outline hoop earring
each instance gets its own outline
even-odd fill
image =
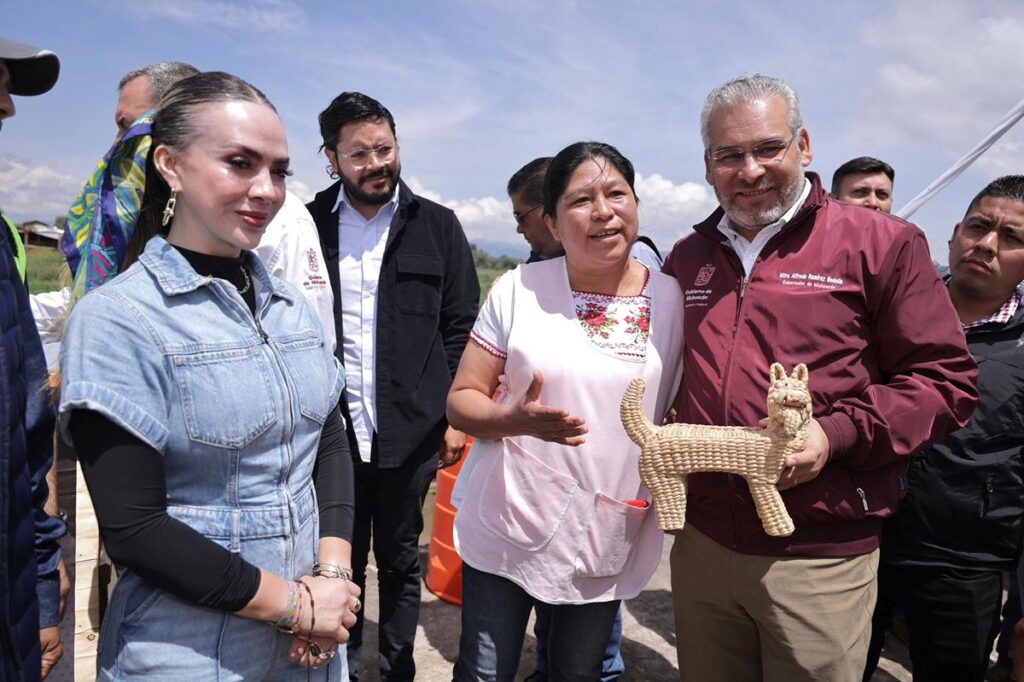
[[[164,210],[161,223],[163,227],[167,227],[171,223],[174,216],[176,203],[176,194],[178,193],[172,191],[171,197],[168,200]]]
[[[339,173],[335,169],[331,163],[326,166],[326,171],[330,178],[335,180],[340,177]]]

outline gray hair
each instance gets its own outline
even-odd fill
[[[141,67],[130,72],[121,79],[118,85],[119,92],[127,83],[140,77],[147,77],[149,85],[150,95],[154,106],[173,85],[182,79],[193,76],[200,72],[197,68],[187,63],[175,61],[165,61]]]
[[[701,112],[700,122],[702,140],[706,150],[710,147],[709,121],[711,116],[716,110],[733,106],[737,104],[762,100],[768,97],[775,96],[783,100],[788,106],[790,131],[795,134],[803,125],[799,97],[793,88],[783,80],[759,74],[738,77],[723,84],[711,91],[707,97]]]

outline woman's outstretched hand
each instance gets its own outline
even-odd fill
[[[547,441],[576,447],[586,441],[582,436],[588,432],[583,418],[572,416],[562,408],[543,405],[540,400],[543,384],[543,377],[540,371],[535,371],[531,383],[521,399],[509,406],[510,413],[508,418],[512,426],[511,432],[535,437]]]

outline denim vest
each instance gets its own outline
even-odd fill
[[[257,257],[246,254],[257,291],[255,317],[231,282],[197,274],[181,254],[160,237],[151,238],[138,262],[102,287],[83,297],[70,315],[61,352],[62,380],[60,418],[64,432],[72,409],[95,409],[164,455],[169,514],[256,565],[289,579],[309,574],[317,547],[317,509],[312,479],[321,428],[344,388],[344,375],[330,348],[323,345],[320,321],[300,293],[286,283],[269,275]],[[197,665],[225,657],[222,641],[227,628],[257,628],[260,638],[277,634],[264,625],[190,605],[147,585],[129,569],[118,583],[101,639],[101,677],[144,676],[153,664],[176,666],[184,660],[169,661],[159,650],[144,650],[163,638],[193,648],[221,647],[197,659]],[[219,660],[237,671],[255,660]],[[145,628],[145,620],[178,624],[177,628]],[[260,658],[255,646],[241,658]]]

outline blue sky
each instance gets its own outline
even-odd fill
[[[700,106],[709,89],[734,76],[757,71],[786,78],[799,92],[815,155],[811,168],[829,179],[836,166],[855,155],[874,155],[896,167],[895,206],[907,202],[985,134],[1024,94],[1024,2],[834,0],[827,2],[552,1],[328,2],[198,0],[62,1],[6,3],[2,35],[55,50],[63,61],[60,82],[47,96],[17,99],[18,113],[0,132],[0,206],[17,220],[39,218],[48,221],[63,213],[112,139],[117,82],[126,71],[151,62],[176,59],[242,76],[266,92],[279,110],[288,133],[294,173],[290,187],[304,199],[328,185],[315,117],[339,91],[360,90],[382,101],[396,117],[405,179],[417,190],[456,209],[471,240],[495,252],[522,253],[526,246],[515,232],[504,188],[509,175],[533,157],[552,154],[580,138],[614,143],[638,168],[642,227],[665,251],[717,205],[704,176],[698,122]],[[995,176],[1022,171],[1023,123],[912,218],[927,232],[935,258],[946,261],[945,241],[973,194]]]

